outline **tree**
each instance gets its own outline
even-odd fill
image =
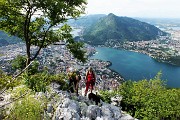
[[[82,50],[83,44],[84,43],[75,42],[73,39],[72,35],[70,33],[72,29],[71,28],[71,27],[64,23],[69,19],[74,18],[81,16],[79,15],[83,13],[84,13],[86,2],[86,0],[0,0],[0,29],[11,35],[14,35],[20,38],[24,41],[25,41],[26,46],[26,50],[27,60],[26,66],[37,57],[41,49],[46,47],[61,40],[65,40],[66,42],[67,47],[74,56],[76,58],[82,61],[83,62],[85,62],[86,58],[84,57],[85,51]],[[32,52],[32,47],[33,45],[38,47],[38,50],[36,52]],[[57,31],[53,28],[60,26]]]
[[[178,120],[180,117],[179,108],[180,110],[180,89],[176,89],[172,88],[173,89],[167,89],[166,86],[165,81],[161,80],[161,72],[157,72],[159,73],[155,76],[155,78],[148,80],[143,80],[135,82],[131,81],[127,81],[123,83],[120,87],[117,93],[123,96],[121,103],[122,110],[124,110],[128,112],[133,116],[139,119],[145,120],[149,119],[152,120]]]
[[[180,89],[178,88],[167,88],[166,83],[165,81],[161,79],[162,74],[160,70],[157,74],[153,79],[147,80],[147,79],[136,81],[131,81],[129,80],[122,83],[123,84],[119,86],[119,89],[112,91],[100,91],[102,98],[103,96],[103,100],[110,102],[112,96],[117,95],[122,96],[121,107],[122,111],[126,111],[134,117],[141,120],[179,120],[180,118],[180,111],[179,113],[180,107]]]

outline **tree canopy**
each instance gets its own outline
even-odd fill
[[[102,91],[102,95],[104,99],[105,100],[109,102],[110,102],[110,98],[116,95],[119,95],[123,97],[122,101],[121,102],[121,106],[123,111],[126,111],[132,115],[132,116],[141,120],[179,120],[180,118],[180,111],[179,113],[180,107],[180,90],[178,87],[177,89],[173,88],[167,88],[166,83],[166,82],[161,79],[162,72],[158,72],[158,73],[155,77],[155,78],[148,80],[146,79],[138,81],[127,81],[122,84],[118,89],[113,91],[113,92],[106,91]]]
[[[83,62],[87,59],[84,56],[85,52],[82,50],[83,44],[84,43],[75,42],[73,39],[72,35],[70,33],[72,29],[70,29],[72,28],[65,23],[69,19],[75,18],[80,16],[80,14],[84,13],[86,2],[86,0],[0,0],[0,30],[4,31],[10,35],[14,35],[22,39],[26,44],[27,65],[37,57],[41,49],[47,46],[60,41],[61,40],[65,40],[66,42],[67,47],[74,56],[75,57]],[[32,47],[33,45],[38,47],[38,50],[36,52],[32,52]],[[54,28],[59,28],[57,29]]]

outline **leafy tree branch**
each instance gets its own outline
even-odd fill
[[[68,47],[75,57],[85,63],[85,59],[84,55],[85,53],[82,48],[84,44],[80,43],[72,42],[73,38],[71,34],[70,35],[71,30],[68,25],[64,24],[68,19],[73,18],[79,17],[82,13],[84,13],[86,2],[86,0],[37,0],[39,1],[33,0],[0,0],[0,29],[6,32],[11,35],[14,35],[22,39],[26,44],[26,50],[27,62],[26,66],[33,60],[37,57],[42,48],[47,47],[47,46],[60,41],[62,40],[66,40],[67,46],[71,46],[75,45],[77,50],[71,47]],[[34,53],[32,53],[32,46],[36,46],[40,48]],[[58,26],[62,26],[57,30],[53,29]],[[76,55],[79,54],[81,55]]]

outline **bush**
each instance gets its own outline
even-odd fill
[[[27,96],[24,98],[21,99],[23,100],[15,102],[10,114],[7,118],[9,120],[42,120],[43,114],[43,107],[41,106],[41,102],[38,100],[30,96]]]
[[[22,86],[14,87],[13,90],[9,90],[9,93],[11,93],[11,99],[15,99],[20,97],[21,96],[26,93],[29,93],[24,96],[27,96],[33,94],[33,91],[26,86],[24,85],[20,85]]]
[[[26,66],[26,56],[24,56],[18,55],[16,58],[11,61],[12,69],[17,70],[15,69],[21,70],[25,68]]]
[[[6,87],[7,89],[11,88],[11,89],[16,86],[20,84],[20,80],[17,80],[18,78],[14,81],[12,81],[12,77],[4,74],[2,73],[0,73],[0,90],[1,90]]]
[[[163,81],[159,78],[161,78],[161,73],[158,73],[156,77],[154,79],[148,80],[142,80],[137,82],[127,81],[122,84],[117,91],[112,91],[116,93],[113,94],[117,94],[124,96],[123,97],[121,104],[122,110],[126,111],[134,117],[143,120],[176,120],[180,119],[180,111],[179,113],[180,107],[180,89],[167,89],[165,85],[165,81]],[[104,96],[105,99],[109,99],[112,95],[112,94],[113,93],[107,93],[105,92]]]
[[[112,91],[114,92],[110,92],[107,90],[105,91],[100,91],[100,94],[103,101],[107,103],[111,103],[111,97],[115,96],[116,94],[116,92]]]
[[[59,84],[60,86],[59,90],[60,89],[62,90],[66,90],[68,89],[68,85],[66,81],[65,82],[66,76],[65,74],[61,74],[51,75],[46,72],[41,72],[43,73],[37,73],[33,75],[29,75],[25,74],[23,75],[23,79],[25,83],[26,86],[27,84],[28,88],[29,88],[36,92],[44,92],[46,91],[46,87],[52,82],[55,82]]]
[[[177,112],[180,110],[180,89],[167,89],[163,81],[160,79],[161,73],[157,73],[159,74],[153,79],[148,81],[149,80],[144,80],[136,82],[126,82],[121,86],[119,90],[119,94],[123,95],[123,104],[124,110],[128,111],[130,114],[137,118],[142,119],[152,119],[157,120],[164,119],[171,120],[171,119],[175,120],[179,118],[180,118],[180,113]]]
[[[26,56],[18,55],[16,58],[11,61],[12,69],[14,70],[18,70],[22,71],[26,66],[26,62],[27,62]],[[33,75],[37,73],[38,73],[38,69],[39,63],[37,60],[34,60],[34,61],[29,67],[27,70],[28,70],[28,75]]]
[[[7,119],[8,120],[42,120],[43,116],[44,109],[46,104],[43,104],[46,102],[44,98],[35,98],[33,94],[34,92],[30,89],[26,87],[28,86],[22,85],[21,86],[15,87],[11,92],[11,99],[13,100],[17,99],[16,101],[13,102],[10,108],[10,114],[5,117],[5,120]],[[20,98],[18,99],[16,98]],[[25,96],[22,96],[23,95]]]
[[[29,88],[36,92],[45,92],[46,90],[46,86],[49,85],[50,82],[48,78],[48,74],[45,72],[41,73],[38,73],[33,75],[29,75],[25,74],[24,73],[23,78],[26,86],[27,84],[28,87]]]
[[[61,73],[62,74],[50,75],[49,74],[49,78],[48,78],[50,82],[55,82],[59,84],[60,86],[59,90],[60,89],[63,90],[67,90],[68,88],[68,83],[64,80],[67,80],[66,76],[67,77],[65,74]]]

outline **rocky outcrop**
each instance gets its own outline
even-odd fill
[[[112,104],[109,104],[102,102],[102,104],[96,105],[95,104],[93,101],[88,100],[88,98],[80,95],[81,96],[76,96],[75,94],[66,92],[67,91],[63,91],[52,88],[50,91],[50,93],[46,93],[46,95],[50,100],[47,105],[47,108],[45,112],[46,115],[45,116],[53,120],[135,120],[133,117],[127,114],[122,111],[120,106],[116,106]]]
[[[112,102],[111,104],[106,103],[101,101],[102,102],[95,106],[95,102],[90,100],[86,97],[84,97],[82,91],[80,89],[79,93],[82,93],[82,95],[76,96],[76,94],[74,93],[70,93],[66,91],[58,90],[59,86],[60,85],[55,84],[51,84],[48,91],[44,93],[42,92],[37,92],[34,97],[38,99],[39,98],[45,98],[49,101],[45,104],[47,105],[45,109],[44,110],[44,119],[53,120],[136,120],[136,119],[122,111],[121,109],[120,102],[122,98],[121,96],[115,96],[111,98]],[[6,97],[1,97],[3,98],[1,102],[0,103],[8,103],[10,96],[11,95],[6,95]],[[3,117],[1,113],[0,114],[0,118]]]

